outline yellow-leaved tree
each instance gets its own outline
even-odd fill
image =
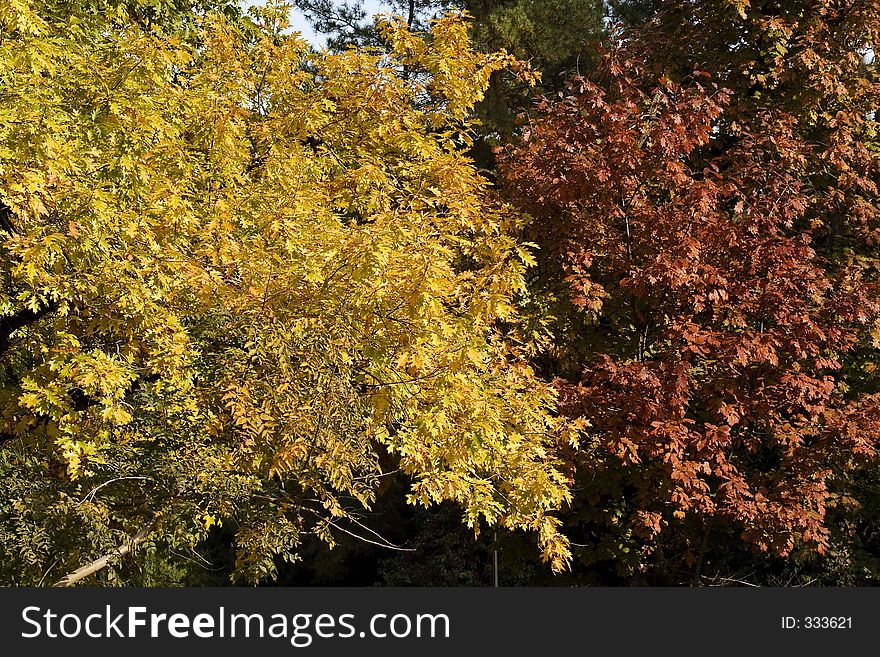
[[[411,503],[458,502],[466,522],[534,531],[552,568],[564,568],[569,552],[552,513],[570,498],[558,450],[576,440],[578,428],[554,417],[555,392],[524,361],[542,346],[541,323],[523,322],[518,311],[531,255],[515,238],[522,219],[497,199],[467,156],[470,112],[496,69],[523,66],[503,53],[484,55],[472,51],[462,17],[440,18],[426,37],[415,36],[393,18],[382,25],[387,50],[316,53],[289,31],[283,4],[256,11],[252,20],[229,23],[221,14],[206,14],[196,38],[131,23],[124,12],[81,13],[48,0],[0,0],[0,488],[0,552],[5,583],[50,582],[136,536],[154,544],[195,546],[215,524],[235,528],[237,575],[251,582],[274,575],[276,557],[291,558],[306,531],[332,542],[335,532],[368,535],[356,512],[370,506],[382,474],[398,468],[411,478]]]

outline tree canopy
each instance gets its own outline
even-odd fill
[[[204,584],[224,581],[300,583],[479,584],[498,576],[508,584],[876,583],[880,575],[877,437],[880,432],[880,144],[878,140],[880,3],[874,1],[394,0],[395,14],[370,20],[359,1],[295,0],[244,11],[226,0],[0,0],[0,551],[2,583]],[[329,40],[323,49],[295,37],[287,18],[296,9]]]
[[[559,342],[548,371],[557,375],[566,413],[589,420],[593,446],[576,457],[585,482],[574,523],[600,534],[583,556],[589,563],[612,554],[626,568],[651,572],[684,568],[698,577],[708,548],[739,540],[783,557],[795,550],[849,552],[853,536],[831,538],[841,508],[858,508],[859,473],[875,466],[879,414],[873,365],[877,349],[878,301],[876,241],[879,167],[875,113],[880,97],[876,64],[864,59],[867,46],[876,42],[880,8],[876,4],[724,2],[618,3],[623,15],[638,16],[639,29],[620,32],[595,71],[574,80],[566,97],[541,101],[518,146],[507,150],[502,170],[510,198],[538,218],[531,230],[541,246],[544,294],[558,300]]]
[[[373,501],[381,476],[398,469],[411,478],[410,502],[428,505],[453,499],[476,531],[482,522],[534,531],[554,569],[565,565],[569,550],[552,514],[569,496],[558,453],[577,434],[554,416],[555,391],[536,377],[527,360],[543,343],[542,327],[524,323],[514,309],[527,292],[523,275],[533,256],[514,236],[523,218],[496,197],[463,152],[470,142],[468,116],[496,69],[522,66],[507,54],[478,54],[469,48],[465,23],[453,17],[437,20],[424,39],[393,20],[381,25],[388,52],[364,50],[321,55],[287,32],[285,6],[256,10],[251,31],[207,12],[189,42],[130,22],[123,11],[107,21],[74,10],[60,19],[39,2],[4,5],[0,46],[0,195],[3,211],[0,312],[0,409],[4,578],[30,584],[82,564],[146,526],[154,544],[195,546],[215,524],[235,527],[237,575],[254,581],[273,574],[276,555],[292,558],[303,533],[315,533],[331,543],[341,531],[379,541],[357,518]]]

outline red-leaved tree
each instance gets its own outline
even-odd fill
[[[556,358],[546,366],[557,378],[564,413],[588,419],[592,441],[576,458],[582,494],[569,522],[576,539],[592,545],[594,560],[639,546],[636,564],[658,546],[673,544],[696,574],[711,531],[733,532],[753,547],[786,556],[798,543],[822,551],[827,545],[826,509],[837,502],[836,483],[874,457],[880,429],[880,407],[874,394],[853,394],[842,378],[843,359],[866,341],[880,310],[873,265],[854,253],[829,253],[818,247],[826,232],[829,195],[810,185],[821,146],[802,136],[798,117],[779,107],[753,107],[747,122],[736,123],[731,106],[740,100],[700,69],[674,80],[646,69],[621,46],[608,52],[595,75],[575,80],[567,97],[542,101],[520,144],[500,155],[505,192],[535,217],[532,237],[541,247],[544,291],[565,280]],[[853,154],[836,161],[854,161],[864,156],[864,145],[849,144]]]

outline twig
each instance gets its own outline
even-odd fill
[[[127,476],[125,477],[120,477],[109,480],[97,486],[87,493],[79,502],[79,504],[83,504],[88,498],[94,499],[95,494],[102,488],[114,482],[125,480],[154,480],[150,477],[142,476]]]
[[[348,516],[343,516],[346,518],[380,538],[384,542],[380,543],[356,534],[340,526],[315,510],[308,507],[303,507],[303,509],[308,511],[331,526],[354,538],[376,546],[398,551],[411,552],[417,551],[412,548],[405,548],[392,544],[375,531],[370,529],[359,522]]]

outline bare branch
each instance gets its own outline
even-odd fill
[[[65,576],[53,584],[53,587],[68,587],[85,578],[101,570],[111,563],[114,559],[121,558],[128,554],[152,532],[153,528],[152,522],[142,528],[125,544],[121,546],[115,551],[109,554],[105,555]]]

